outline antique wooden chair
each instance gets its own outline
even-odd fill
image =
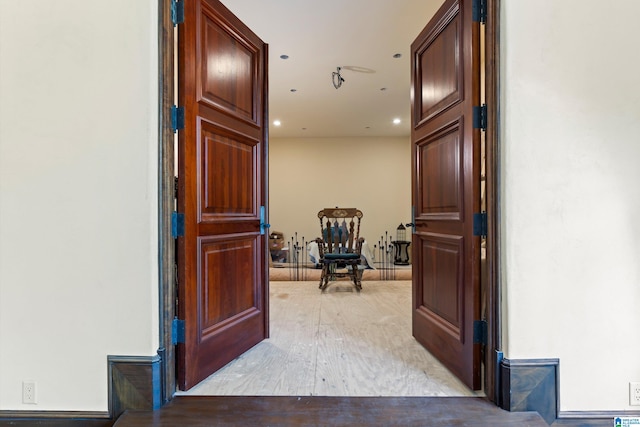
[[[320,257],[319,263],[322,267],[319,288],[323,290],[328,286],[330,281],[334,281],[338,277],[350,277],[357,291],[361,291],[361,281],[362,273],[359,268],[361,261],[361,252],[364,239],[359,236],[360,230],[360,224],[363,214],[360,210],[353,208],[326,208],[318,212],[318,217],[320,221],[322,237],[316,239]],[[347,272],[339,272],[339,270],[346,268]]]

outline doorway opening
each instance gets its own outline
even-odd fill
[[[163,100],[162,104],[161,122],[163,139],[160,164],[161,174],[161,197],[160,216],[162,261],[161,266],[161,341],[164,345],[163,370],[165,400],[169,400],[175,391],[175,352],[171,349],[172,321],[175,316],[175,302],[176,290],[173,282],[175,251],[172,243],[170,213],[175,209],[173,195],[175,183],[173,171],[176,157],[173,145],[174,135],[168,126],[172,95],[175,89],[174,47],[173,24],[164,16],[161,31],[161,50],[164,54],[161,66]],[[491,355],[494,349],[499,349],[497,322],[498,316],[496,258],[497,250],[496,244],[491,237],[484,242],[486,266],[482,277],[487,277],[483,290],[483,309],[491,327],[484,357],[486,378],[484,382],[488,397],[492,400],[495,383],[496,364]],[[489,134],[482,153],[486,153],[488,164],[483,174],[483,188],[488,196],[483,198],[484,208],[490,212],[496,208],[495,187],[495,153],[496,135]],[[490,91],[496,89],[495,83],[491,87],[491,81],[496,81],[496,60],[495,19],[497,15],[497,2],[490,2],[489,10],[493,12],[493,29],[489,29],[489,38],[494,37],[486,43],[492,63],[488,67],[488,84],[487,103],[497,99]],[[160,0],[163,12],[170,10],[170,0]],[[489,231],[495,233],[495,222],[489,216]]]

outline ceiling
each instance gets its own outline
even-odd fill
[[[444,0],[220,0],[223,4],[254,31],[269,47],[269,109],[271,137],[303,137],[408,136],[410,131],[410,45]],[[332,73],[337,71],[339,66],[344,83],[338,90],[334,87]],[[400,118],[401,124],[393,125],[393,118]],[[273,120],[281,120],[281,126],[273,126]],[[288,59],[281,59],[280,55],[288,55]]]

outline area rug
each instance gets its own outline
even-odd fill
[[[320,281],[321,270],[313,268],[302,268],[296,269],[284,265],[279,268],[277,265],[269,268],[269,281]],[[407,268],[384,269],[368,269],[363,271],[362,281],[373,280],[411,280],[411,267]],[[347,277],[338,280],[349,280]]]

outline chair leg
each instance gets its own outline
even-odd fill
[[[319,285],[319,289],[323,290],[327,287],[328,283],[328,264],[324,263],[322,267],[321,275]]]
[[[359,292],[362,288],[361,283],[361,275],[360,271],[357,266],[358,265],[352,264],[351,267],[351,276],[357,291]]]

